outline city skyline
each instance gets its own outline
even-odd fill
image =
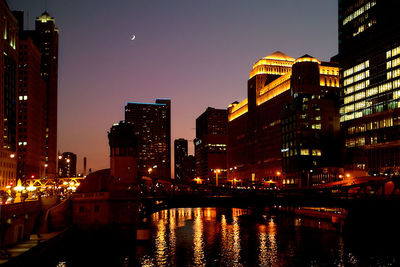
[[[82,171],[82,157],[88,157],[88,168],[95,170],[109,167],[106,134],[110,124],[123,120],[125,104],[130,101],[148,102],[155,98],[171,98],[174,103],[171,113],[172,134],[171,141],[178,138],[193,140],[195,133],[195,119],[208,107],[225,108],[234,101],[245,98],[246,79],[253,63],[265,56],[279,50],[295,58],[308,54],[327,61],[337,53],[337,1],[307,1],[301,5],[295,1],[287,1],[278,4],[271,1],[262,3],[254,1],[243,3],[236,1],[189,3],[178,1],[169,2],[125,3],[121,1],[111,6],[105,1],[88,1],[84,3],[72,1],[62,5],[48,0],[47,7],[42,3],[23,0],[9,1],[10,9],[26,11],[27,27],[32,29],[34,19],[46,9],[55,19],[60,31],[59,96],[59,147],[59,151],[72,151],[78,155],[78,172]],[[189,143],[189,153],[193,155],[193,142]],[[134,33],[136,40],[130,40]],[[300,19],[303,23],[297,24]]]

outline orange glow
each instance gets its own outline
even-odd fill
[[[277,79],[260,90],[260,94],[257,98],[257,105],[260,105],[277,96],[290,89],[290,85],[291,71],[281,77]]]
[[[278,51],[274,53],[257,61],[253,66],[252,70],[251,70],[249,79],[257,75],[262,74],[284,75],[286,73],[290,70],[294,62],[294,59],[281,52]]]
[[[306,62],[315,62],[319,64],[321,64],[321,63],[318,59],[310,57],[304,57],[296,59],[295,63]]]
[[[247,113],[248,109],[248,100],[247,98],[241,102],[237,104],[231,104],[229,108],[228,121],[231,121],[237,118],[246,113]]]
[[[346,175],[347,178],[350,178],[350,174],[348,172]]]

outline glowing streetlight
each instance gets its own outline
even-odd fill
[[[148,170],[149,176],[153,170],[154,169],[150,168]]]
[[[11,159],[15,158],[15,154],[13,152],[11,155],[10,153],[10,158],[13,158]]]

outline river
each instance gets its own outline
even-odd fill
[[[150,222],[151,240],[137,244],[127,236],[122,240],[116,235],[109,235],[108,231],[86,233],[74,230],[65,240],[51,247],[44,253],[32,256],[29,260],[29,266],[71,267],[76,266],[186,266],[247,266],[399,266],[400,258],[399,231],[394,231],[387,221],[381,222],[388,227],[358,223],[345,231],[336,230],[330,222],[304,217],[298,217],[284,213],[274,213],[266,210],[258,212],[256,217],[251,209],[227,208],[181,208],[165,210],[151,215]]]

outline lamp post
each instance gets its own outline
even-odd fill
[[[215,169],[214,172],[216,175],[216,185],[218,188],[218,174],[222,172],[221,171],[220,169]]]

